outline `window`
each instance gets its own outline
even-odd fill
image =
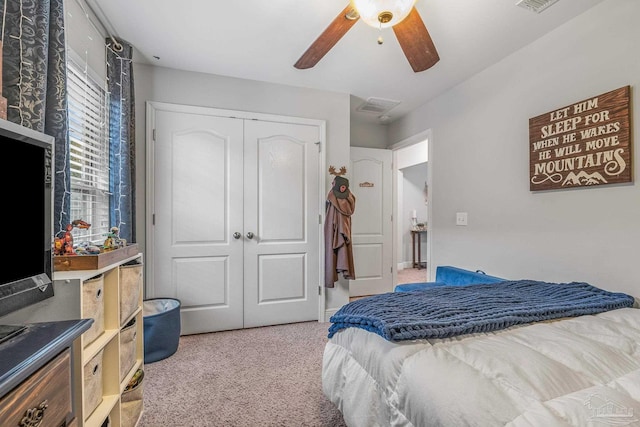
[[[68,102],[71,186],[71,206],[70,221],[80,219],[92,224],[89,229],[74,229],[73,233],[75,242],[89,241],[100,246],[104,241],[110,228],[109,219],[109,137],[107,93],[104,87],[93,78],[85,65],[79,65],[81,61],[74,60],[74,55],[70,54],[67,62],[68,88]]]

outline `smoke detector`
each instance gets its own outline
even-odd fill
[[[537,13],[539,13],[546,9],[558,1],[559,0],[517,0],[516,5]]]
[[[387,99],[370,97],[362,104],[355,109],[360,112],[379,114],[377,115],[383,115],[393,108],[401,103],[400,101],[391,100]]]

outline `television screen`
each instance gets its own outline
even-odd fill
[[[2,234],[5,247],[4,268],[0,269],[0,316],[49,297],[53,296],[51,251],[52,245],[52,179],[51,170],[52,138],[0,119],[0,142],[6,153],[3,170],[5,179],[2,192],[6,219]]]

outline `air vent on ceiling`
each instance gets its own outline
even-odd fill
[[[517,0],[516,5],[537,13],[539,13],[546,9],[558,1],[559,0]]]
[[[370,97],[364,103],[359,106],[356,110],[362,112],[380,114],[387,112],[396,106],[400,104],[400,101],[391,100],[387,99]]]

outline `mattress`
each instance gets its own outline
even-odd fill
[[[396,426],[546,426],[573,426],[606,425],[631,426],[640,425],[640,309],[624,308],[597,314],[517,326],[494,332],[471,334],[448,338],[392,342],[364,329],[351,327],[338,331],[326,344],[323,357],[322,384],[324,393],[342,412],[346,423],[351,427]]]

